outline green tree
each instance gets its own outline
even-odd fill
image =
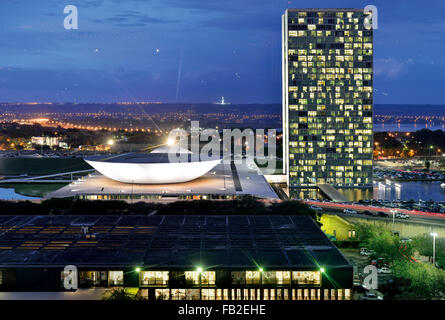
[[[121,300],[119,301],[126,300],[140,300],[142,299],[139,295],[130,293],[124,288],[118,288],[114,290],[112,290],[111,294],[103,296],[102,299],[103,300]]]
[[[374,226],[366,225],[359,225],[357,229],[357,236],[361,246],[367,247],[367,248],[375,251],[375,255],[379,257],[385,257],[392,261],[399,259],[404,259],[411,256],[413,252],[412,246],[408,244],[402,244],[398,235],[394,235],[388,230]]]
[[[409,280],[409,287],[412,293],[410,298],[421,299],[426,299],[430,300],[435,299],[445,299],[445,271],[436,268],[430,264],[416,263],[409,262],[405,260],[398,260],[392,267],[394,276],[401,279]]]

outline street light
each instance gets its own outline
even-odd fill
[[[436,238],[438,234],[434,232],[429,234],[432,236],[433,236],[433,264],[435,267],[435,246]]]
[[[168,138],[167,145],[169,146],[173,146],[175,144],[175,140],[170,138],[169,140]]]

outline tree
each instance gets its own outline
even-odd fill
[[[121,300],[119,301],[127,300],[125,301],[134,300],[139,300],[143,299],[137,294],[134,294],[130,293],[124,288],[119,288],[112,290],[111,294],[102,296],[102,300]]]
[[[445,271],[438,269],[430,264],[416,263],[409,262],[405,260],[399,260],[392,266],[394,277],[401,279],[409,280],[409,288],[411,292],[411,298],[418,299],[426,299],[430,300],[435,299],[445,299]]]
[[[433,237],[429,234],[427,233],[413,238],[413,244],[414,248],[418,251],[420,255],[431,257],[433,256]],[[440,238],[436,238],[436,260],[441,257],[445,257],[445,239]]]
[[[413,247],[409,244],[402,244],[398,235],[392,234],[392,232],[388,230],[374,226],[366,225],[358,225],[357,230],[357,237],[361,245],[371,250],[375,251],[375,256],[380,257],[385,257],[392,261],[399,259],[406,259],[411,256],[413,252]],[[400,249],[403,247],[403,250]]]

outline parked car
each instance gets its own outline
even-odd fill
[[[383,300],[382,297],[378,296],[377,295],[373,293],[367,292],[368,293],[364,293],[360,298],[362,300]]]
[[[318,211],[323,211],[323,209],[321,207],[313,205],[312,205],[309,207],[313,210]]]
[[[405,243],[413,242],[412,241],[412,239],[408,238],[404,238],[400,239],[400,242]]]
[[[397,213],[395,216],[395,218],[402,219],[407,219],[410,217],[406,214],[401,213]]]
[[[353,214],[357,214],[357,211],[350,209],[344,209],[343,212],[346,213]]]
[[[378,216],[381,217],[385,217],[385,218],[390,216],[386,213],[384,212],[378,212]]]
[[[361,247],[360,254],[364,256],[369,256],[375,253],[375,252],[376,251],[365,248],[362,248]]]
[[[378,269],[378,273],[386,274],[390,274],[391,272],[391,270],[387,267],[382,267]]]

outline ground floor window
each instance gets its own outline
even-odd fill
[[[155,298],[158,300],[169,300],[170,298],[170,290],[168,289],[156,289],[155,292]]]
[[[108,286],[108,272],[106,271],[79,271],[78,276],[79,274],[79,287],[84,288],[86,288],[96,286],[101,286],[105,287]]]
[[[109,276],[108,274],[109,280],[110,287],[111,286],[119,286],[124,284],[124,276],[123,271],[109,271]]]
[[[351,299],[351,289],[322,289],[306,288],[298,289],[278,288],[256,289],[215,289],[211,288],[195,289],[160,289],[155,289],[155,298],[161,300],[242,300],[268,300],[272,301],[279,300],[347,300]],[[148,289],[140,289],[147,290],[145,293],[148,299]],[[142,292],[140,293],[144,296]]]

